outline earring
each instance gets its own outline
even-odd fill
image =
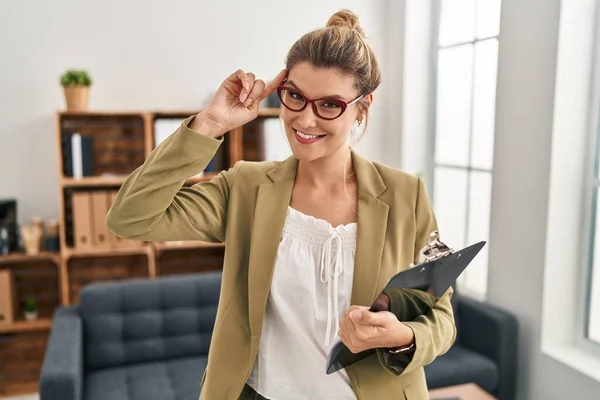
[[[361,126],[363,121],[362,119],[358,120],[357,121],[359,126]]]

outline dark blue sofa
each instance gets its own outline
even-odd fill
[[[199,275],[161,278],[156,280],[125,281],[90,285],[81,290],[79,306],[59,307],[54,316],[52,329],[40,377],[40,398],[46,400],[161,400],[198,399],[201,377],[206,366],[209,345],[216,314],[221,278],[220,273],[205,273]]]
[[[425,367],[428,387],[432,389],[466,383],[475,383],[500,400],[513,400],[516,395],[518,324],[515,316],[499,308],[461,296],[455,293],[453,300],[455,319],[458,333],[456,342],[447,353],[436,358],[433,363]]]
[[[212,329],[215,321],[221,278],[220,272],[213,272],[149,280],[124,281],[89,285],[82,290],[79,305],[57,308],[40,378],[40,400],[197,400],[200,390],[200,381],[206,365]],[[461,383],[474,382],[503,400],[511,400],[514,396],[516,365],[516,323],[513,317],[503,311],[469,300],[459,298],[455,305],[459,336],[452,349],[426,368],[428,384],[431,389]]]

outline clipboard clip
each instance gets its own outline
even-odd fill
[[[420,262],[417,264],[410,264],[410,268],[417,266],[437,260],[454,253],[454,250],[448,246],[443,242],[439,238],[439,233],[436,229],[430,233],[427,243],[420,251]]]

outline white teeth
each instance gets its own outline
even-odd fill
[[[299,131],[296,131],[297,135],[304,139],[312,139],[317,138],[320,136],[318,135],[310,135],[303,133]]]

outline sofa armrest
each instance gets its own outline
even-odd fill
[[[76,307],[58,307],[54,315],[50,336],[46,350],[40,378],[40,398],[44,400],[81,400],[83,385],[83,334],[82,321]]]
[[[500,400],[514,399],[516,388],[517,363],[518,325],[516,317],[508,312],[492,305],[461,297],[458,300],[458,315],[460,327],[458,334],[458,341],[461,346],[483,355],[492,360],[498,365],[499,383],[495,393]]]

